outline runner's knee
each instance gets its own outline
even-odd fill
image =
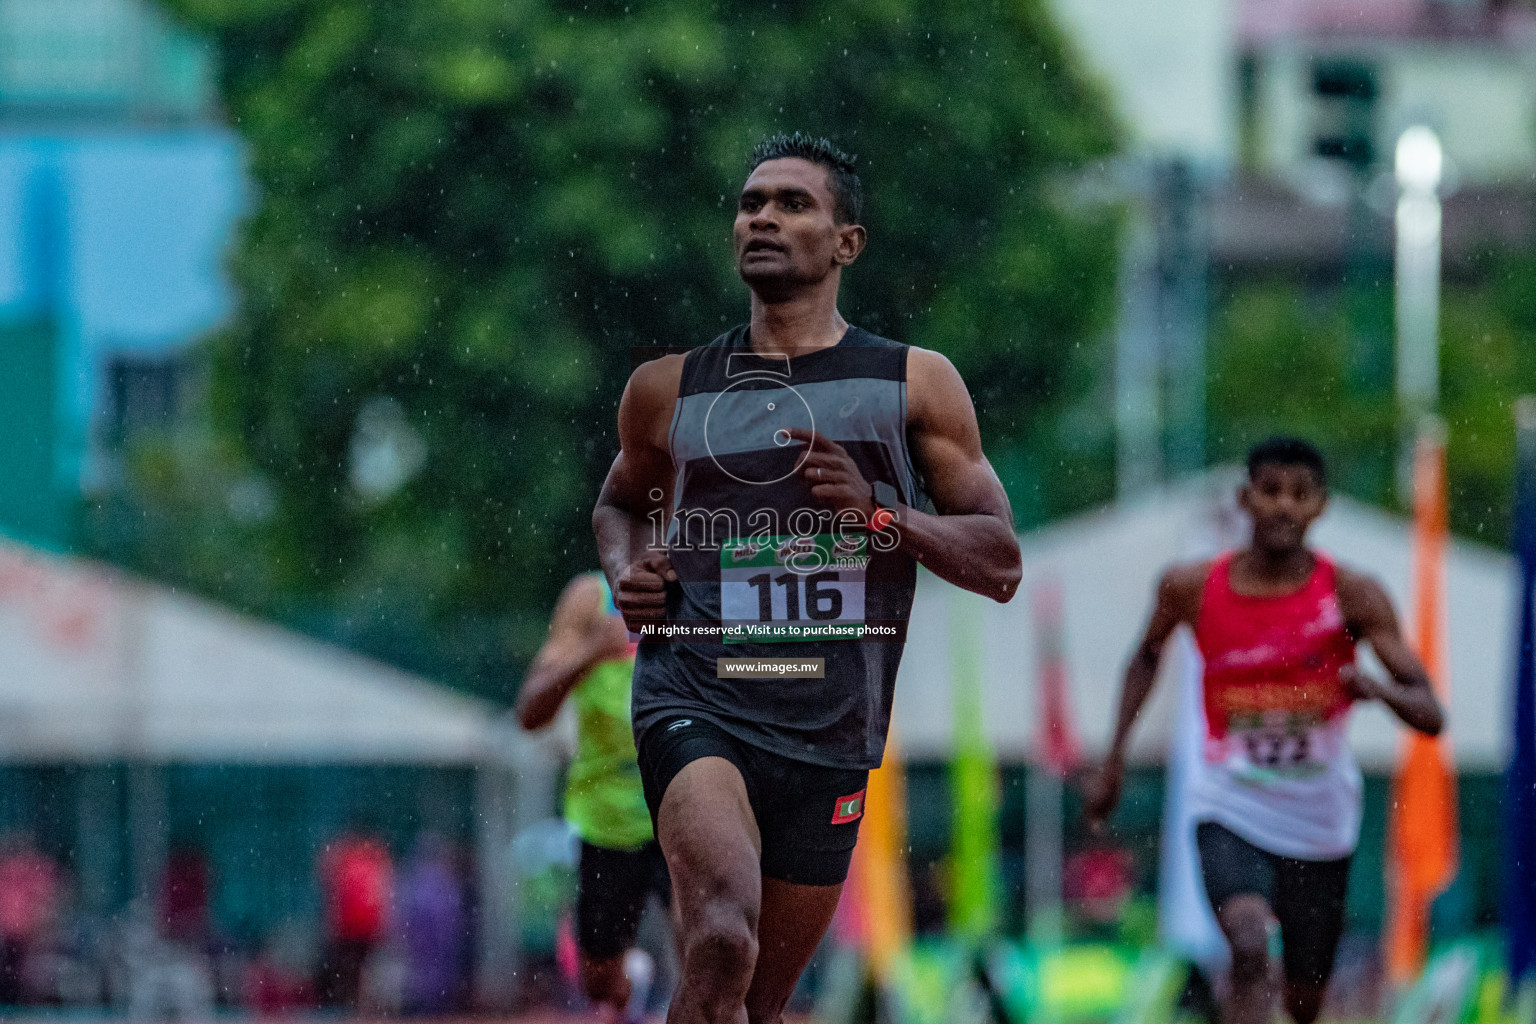
[[[686,972],[709,975],[721,979],[735,979],[744,993],[749,984],[757,955],[757,943],[753,927],[743,907],[731,900],[715,900],[701,910],[684,939],[684,968]]]
[[[1287,984],[1285,994],[1286,1010],[1297,1024],[1313,1024],[1319,1015],[1324,996],[1324,990],[1321,986],[1302,984]]]
[[[1243,898],[1232,902],[1223,907],[1220,917],[1232,954],[1232,980],[1237,986],[1253,984],[1265,979],[1271,971],[1269,948],[1270,917],[1262,901]]]
[[[1234,984],[1241,986],[1255,984],[1264,980],[1271,973],[1268,952],[1265,943],[1233,942],[1232,947],[1232,977]]]
[[[580,960],[580,973],[583,992],[593,1002],[621,1004],[628,999],[628,980],[624,974],[622,958],[594,958],[583,955]]]
[[[770,1004],[760,999],[754,1000],[749,998],[746,1005],[748,1024],[779,1024],[782,1020],[783,1009],[787,1001],[786,997],[776,999]]]

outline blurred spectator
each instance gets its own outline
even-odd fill
[[[210,936],[209,921],[210,878],[206,858],[198,849],[182,846],[171,851],[162,876],[159,897],[159,905],[162,933],[167,939],[200,948],[206,945]]]
[[[477,938],[480,934],[481,914],[485,911],[479,887],[479,859],[472,844],[454,843],[454,860],[463,898],[463,930],[464,942],[457,985],[457,1005],[467,1008],[473,1004],[475,991]]]
[[[53,924],[41,940],[46,952],[30,956],[28,974],[36,992],[49,1002],[67,1006],[101,1006],[108,997],[106,973],[110,930],[105,921],[80,907],[78,885],[67,871],[61,871],[60,897]]]
[[[401,877],[397,906],[399,934],[406,961],[404,1008],[407,1013],[429,1015],[449,1011],[460,987],[466,943],[464,897],[451,846],[440,837],[429,833],[421,835]]]
[[[312,935],[295,922],[285,922],[270,933],[262,944],[260,950],[245,968],[242,994],[245,1007],[261,1016],[283,1015],[313,1004],[316,994],[309,980],[313,965]]]
[[[171,850],[161,875],[151,921],[139,919],[139,908],[135,907],[125,928],[129,1008],[134,1019],[205,1019],[212,1014],[216,998],[209,912],[209,872],[204,854],[195,848],[180,845]]]
[[[167,941],[161,934],[158,910],[145,900],[135,900],[119,923],[118,954],[122,962],[128,1014],[133,1020],[209,1020],[213,1017],[215,998],[210,964],[204,952],[181,943]]]
[[[17,1005],[23,1001],[25,972],[28,959],[54,916],[60,889],[59,871],[53,861],[35,849],[29,837],[14,834],[0,846],[0,1004]]]
[[[351,830],[331,843],[321,856],[320,873],[326,916],[326,945],[321,966],[320,991],[324,1003],[356,1012],[360,1004],[362,975],[365,964],[385,933],[393,880],[393,865],[387,848],[381,841],[358,830]]]
[[[1063,889],[1068,902],[1086,928],[1094,934],[1118,928],[1125,906],[1133,892],[1135,881],[1135,862],[1129,851],[1115,846],[1095,844],[1074,854],[1066,860],[1063,871]]]

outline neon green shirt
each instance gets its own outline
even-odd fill
[[[631,685],[635,658],[631,655],[598,663],[570,693],[577,716],[577,746],[567,779],[564,810],[567,821],[586,842],[606,849],[635,850],[653,839],[652,827],[641,784],[631,718]],[[611,615],[617,613],[604,580],[604,594]]]

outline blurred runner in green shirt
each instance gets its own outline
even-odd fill
[[[548,639],[536,655],[518,697],[516,713],[524,729],[539,729],[550,723],[569,695],[578,717],[576,753],[568,774],[563,813],[581,840],[576,917],[576,933],[583,989],[593,1002],[605,1007],[615,1022],[637,1017],[644,999],[635,989],[648,987],[649,977],[632,979],[625,971],[626,952],[633,946],[642,912],[651,891],[669,900],[667,870],[653,831],[641,784],[631,721],[631,684],[635,651],[601,574],[591,573],[575,577],[562,593],[552,617]],[[631,959],[631,973],[648,974],[649,961]]]

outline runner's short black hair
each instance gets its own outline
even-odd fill
[[[1311,469],[1319,484],[1326,487],[1327,477],[1325,462],[1317,448],[1303,439],[1287,436],[1273,436],[1257,444],[1249,451],[1246,462],[1249,479],[1253,479],[1261,467],[1267,465],[1299,465]]]
[[[799,158],[822,167],[827,171],[827,183],[834,200],[834,216],[838,224],[859,224],[862,213],[862,185],[854,168],[857,158],[844,152],[826,138],[816,138],[797,131],[790,135],[779,133],[765,138],[753,148],[749,161],[749,173],[763,163],[774,159]]]

